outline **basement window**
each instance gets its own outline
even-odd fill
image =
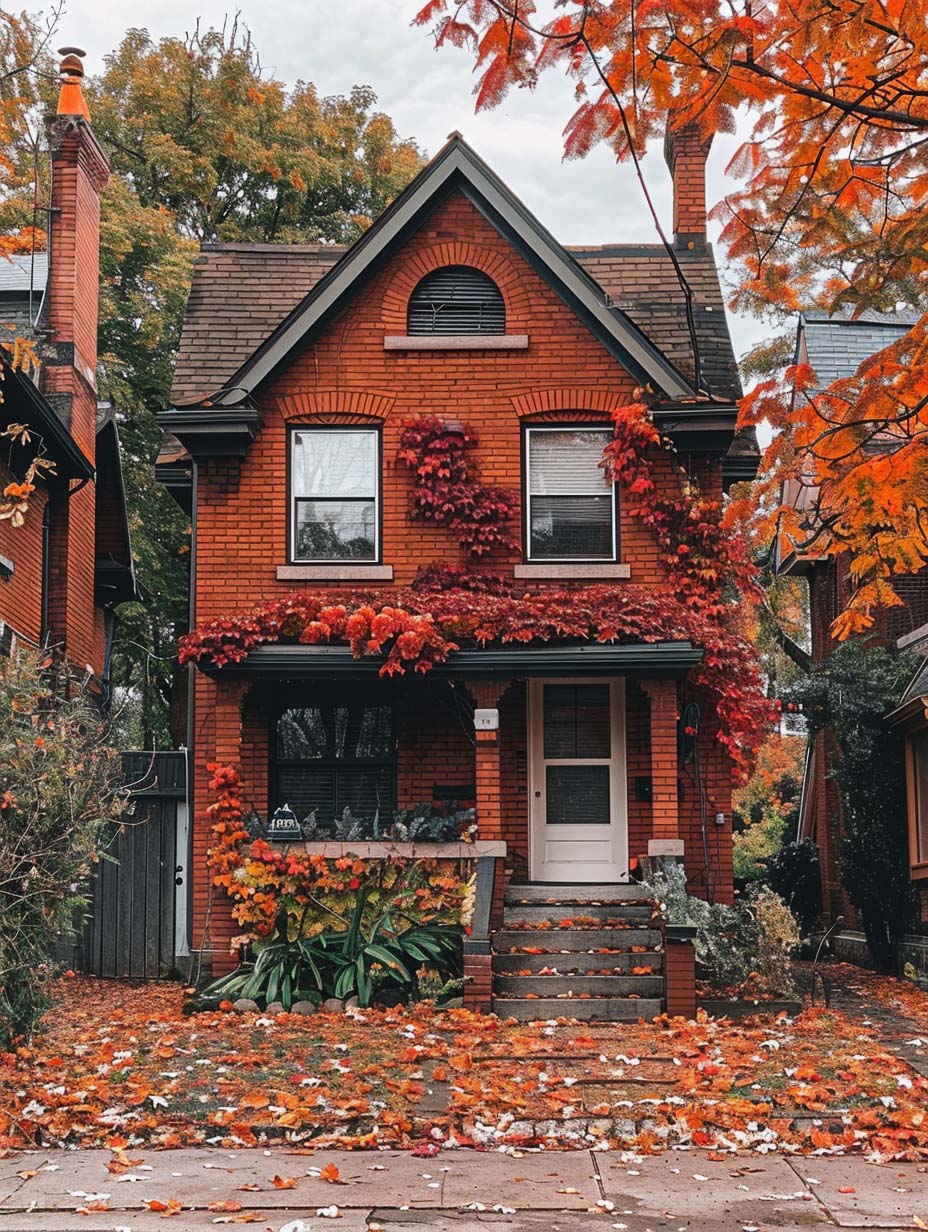
[[[291,476],[292,560],[297,562],[377,561],[379,551],[379,514],[380,438],[377,429],[313,427],[293,431],[291,438]]]
[[[526,528],[527,558],[531,561],[616,561],[618,546],[616,493],[602,466],[603,451],[613,434],[607,428],[539,427],[526,429]]]
[[[437,269],[422,279],[413,291],[408,304],[407,330],[408,336],[506,335],[506,316],[503,298],[495,282],[479,269],[463,265],[453,265]]]

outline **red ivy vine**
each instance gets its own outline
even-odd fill
[[[515,513],[516,499],[512,492],[500,486],[481,484],[476,468],[468,461],[467,453],[477,445],[477,437],[463,426],[456,427],[436,417],[423,417],[405,421],[397,457],[414,471],[415,480],[411,503],[414,516],[446,526],[457,532],[460,546],[473,558],[479,558],[495,548],[511,549],[517,546],[508,527]]]
[[[614,411],[615,436],[604,451],[603,465],[621,486],[627,514],[653,530],[668,574],[665,585],[521,589],[497,577],[434,565],[421,571],[412,587],[365,592],[343,591],[303,592],[261,603],[245,614],[208,623],[181,639],[180,662],[212,663],[216,669],[245,658],[253,648],[286,640],[307,644],[346,643],[355,656],[380,655],[382,675],[428,671],[462,646],[588,642],[611,643],[689,640],[705,652],[691,678],[715,693],[720,741],[728,751],[738,778],[750,773],[755,753],[776,713],[776,704],[766,699],[754,649],[736,627],[743,619],[743,606],[726,600],[726,587],[737,585],[742,597],[753,593],[753,571],[743,546],[723,528],[720,502],[703,497],[682,467],[669,458],[676,494],[669,494],[656,460],[674,449],[654,422],[647,407],[636,403]],[[469,556],[478,558],[495,547],[515,547],[509,528],[516,500],[506,489],[481,485],[465,454],[477,443],[472,433],[434,418],[421,418],[405,423],[398,457],[416,472],[412,509],[417,516],[455,529]]]
[[[755,655],[749,643],[732,631],[712,613],[682,604],[668,587],[598,585],[571,590],[518,591],[496,578],[492,590],[439,589],[434,581],[377,592],[307,592],[261,603],[244,615],[207,623],[181,640],[180,662],[210,663],[217,668],[242,660],[256,647],[288,640],[306,644],[346,643],[356,656],[381,655],[381,675],[426,672],[460,647],[559,642],[610,643],[690,640],[705,651],[692,679],[715,693],[720,737],[740,775],[747,771],[775,711],[763,693]]]

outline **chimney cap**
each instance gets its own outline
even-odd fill
[[[60,63],[59,72],[60,87],[57,108],[57,115],[81,116],[89,122],[90,116],[86,101],[84,97],[81,83],[84,76],[84,67],[81,59],[87,53],[80,48],[67,46],[58,49],[59,54],[63,57]]]

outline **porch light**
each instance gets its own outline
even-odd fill
[[[298,841],[302,839],[302,830],[297,816],[287,803],[276,809],[269,820],[267,837],[269,841],[283,842]]]

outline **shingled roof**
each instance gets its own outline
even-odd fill
[[[684,295],[667,252],[659,246],[607,246],[567,250],[554,239],[457,133],[361,239],[353,246],[237,244],[205,246],[196,266],[181,339],[172,397],[176,406],[187,406],[222,393],[221,401],[229,405],[252,390],[300,338],[322,320],[385,244],[396,243],[438,195],[458,186],[500,227],[580,313],[608,348],[643,382],[650,382],[674,398],[692,397],[695,366],[686,317]],[[679,259],[694,293],[697,338],[703,388],[722,401],[738,397],[740,387],[711,247],[700,244],[679,251]]]

